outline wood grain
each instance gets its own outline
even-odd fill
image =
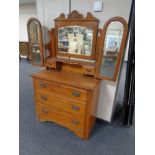
[[[43,121],[50,121],[56,123],[65,127],[74,132],[78,136],[83,139],[88,139],[90,135],[92,129],[95,124],[96,116],[96,109],[98,101],[99,88],[100,84],[100,80],[94,80],[94,78],[88,78],[83,76],[79,74],[75,75],[77,73],[71,72],[64,72],[61,75],[61,71],[57,72],[55,71],[51,72],[43,71],[32,75],[33,79],[34,88],[34,92],[36,105],[36,112],[38,120]],[[73,81],[75,77],[78,82],[80,81],[80,83],[74,82]],[[59,76],[53,78],[54,74],[58,74]],[[75,91],[75,96],[71,94]],[[84,85],[84,83],[88,86]],[[66,77],[67,74],[67,79]],[[67,81],[67,86],[66,84]]]
[[[41,121],[51,121],[68,128],[70,129],[74,129],[74,131],[79,131],[83,132],[84,128],[84,119],[79,117],[74,117],[74,116],[67,113],[63,111],[58,109],[51,106],[41,104],[41,102],[38,102],[36,107],[38,119]]]
[[[77,116],[83,116],[85,115],[85,111],[86,103],[84,102],[79,102],[74,100],[68,99],[58,96],[55,95],[51,93],[43,91],[37,90],[36,91],[36,98],[39,102],[40,101],[44,104],[50,105],[59,109],[67,112]]]
[[[34,79],[36,77],[38,79],[48,81],[53,83],[50,84],[57,83],[62,84],[68,86],[77,88],[87,90],[94,90],[94,89],[96,86],[96,84],[100,83],[100,80],[93,78],[94,77],[83,76],[83,74],[73,73],[75,72],[64,71],[62,70],[58,72],[54,70],[46,71],[48,70],[43,70],[43,71],[36,73],[35,73],[31,75]]]

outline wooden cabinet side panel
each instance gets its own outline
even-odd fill
[[[86,110],[85,125],[85,139],[88,139],[90,135],[92,129],[95,124],[96,120],[96,116],[97,108],[98,100],[99,92],[100,84],[98,83],[95,89],[93,90],[95,91],[89,91],[88,93],[87,100],[88,98],[87,103],[88,101]]]

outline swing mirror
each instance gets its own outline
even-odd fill
[[[36,19],[35,18],[31,18],[28,20],[27,27],[28,32],[29,44],[29,48],[31,55],[31,59],[32,65],[41,66],[43,66],[44,57],[43,54],[43,50],[42,35],[42,31],[40,22]]]
[[[55,19],[56,42],[56,56],[61,57],[67,57],[70,59],[78,59],[95,60],[96,56],[96,45],[99,20],[90,13],[88,12],[86,17],[85,17],[81,14],[75,10],[68,14],[67,17],[62,13],[59,17]]]
[[[103,35],[102,50],[100,53],[99,60],[99,64],[97,70],[97,77],[108,80],[116,81],[120,66],[122,59],[126,41],[127,33],[127,25],[126,21],[123,18],[117,17],[110,19],[105,25],[103,29]]]
[[[89,28],[80,26],[66,26],[68,27],[63,27],[58,30],[58,52],[62,53],[75,54],[80,55],[91,56],[92,46],[93,34],[93,30]]]

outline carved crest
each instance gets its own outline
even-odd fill
[[[86,17],[84,17],[82,13],[81,15],[78,11],[74,10],[69,14],[67,16],[67,18],[66,18],[64,13],[61,13],[59,17],[54,20],[73,20],[71,19],[76,20],[74,19],[81,20],[92,20],[95,21],[93,20],[97,21],[99,20],[95,17],[89,12],[88,12]]]
[[[82,19],[83,17],[84,16],[77,11],[76,10],[72,11],[69,15],[68,13],[68,19]]]
[[[63,13],[61,13],[58,18],[54,19],[57,20],[65,19],[65,14]]]
[[[93,16],[90,12],[88,12],[86,17],[84,18],[87,20],[99,20],[97,18]]]

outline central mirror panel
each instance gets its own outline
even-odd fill
[[[93,29],[87,27],[77,26],[67,26],[58,29],[58,52],[61,53],[74,54],[79,55],[90,56],[92,55],[92,51],[93,33]]]
[[[107,28],[106,33],[104,45],[103,52],[102,61],[100,69],[100,74],[105,77],[112,78],[113,78],[116,66],[117,61],[119,56],[121,43],[122,42],[122,38],[124,30],[124,27],[122,23],[118,21],[114,21],[109,24]]]

